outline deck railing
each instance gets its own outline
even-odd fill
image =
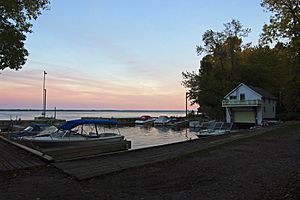
[[[261,100],[223,100],[222,103],[222,107],[234,107],[251,106],[260,106],[261,104]]]

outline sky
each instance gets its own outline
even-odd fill
[[[46,79],[47,97],[47,108],[70,109],[117,109],[124,110],[128,109],[145,110],[185,110],[185,89],[181,84],[182,80],[181,73],[185,71],[198,71],[200,58],[196,53],[196,45],[201,45],[202,34],[207,30],[222,31],[223,24],[237,18],[246,28],[251,28],[252,31],[244,41],[257,44],[264,23],[268,23],[269,16],[260,5],[260,0],[131,0],[50,0],[50,10],[44,10],[39,18],[33,22],[33,33],[27,35],[26,47],[30,54],[26,63],[21,70],[17,71],[6,69],[0,73],[0,108],[21,108],[42,109],[42,94],[43,70],[47,71]],[[190,110],[198,106],[189,106]]]

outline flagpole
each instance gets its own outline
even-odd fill
[[[46,115],[46,90],[45,77],[47,73],[44,69],[43,78],[43,111],[42,115],[45,119]]]
[[[185,107],[186,105],[185,109],[186,113],[186,118],[188,115],[188,93],[186,90],[185,103]]]

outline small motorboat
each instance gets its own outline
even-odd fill
[[[47,134],[40,134],[33,136],[27,136],[21,137],[21,142],[26,145],[37,149],[44,148],[73,147],[79,147],[91,145],[107,144],[117,142],[127,141],[124,136],[120,134],[116,126],[118,122],[111,120],[95,120],[91,119],[87,120],[83,119],[73,120],[68,121],[63,124],[54,132]],[[127,149],[131,146],[129,145]]]
[[[159,116],[156,120],[155,118],[154,125],[167,125],[167,123],[169,123],[171,119],[169,117],[165,116]]]
[[[146,115],[142,115],[142,116],[138,118],[135,122],[136,125],[141,125],[152,124],[155,120],[155,118],[150,117],[152,116]]]
[[[201,127],[201,122],[197,120],[192,120],[194,121],[189,121],[189,128],[196,129]]]
[[[17,140],[25,136],[35,136],[39,134],[48,134],[48,133],[56,131],[58,129],[55,126],[46,124],[31,124],[24,129],[20,131],[16,132],[13,133],[9,135],[9,138],[13,140]]]
[[[196,133],[196,135],[198,138],[210,136],[216,136],[220,135],[229,134],[231,131],[233,123],[219,122],[215,122],[214,120],[209,122],[208,121],[206,128],[205,127],[204,129],[205,125],[201,128],[199,132]]]

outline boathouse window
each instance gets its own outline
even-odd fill
[[[237,97],[233,95],[228,98],[231,100],[237,99]]]
[[[273,114],[275,111],[275,106],[273,104]]]
[[[245,95],[246,94],[242,93],[240,95],[240,100],[245,100]]]
[[[265,112],[266,112],[266,108],[265,105],[263,109],[264,111]]]

